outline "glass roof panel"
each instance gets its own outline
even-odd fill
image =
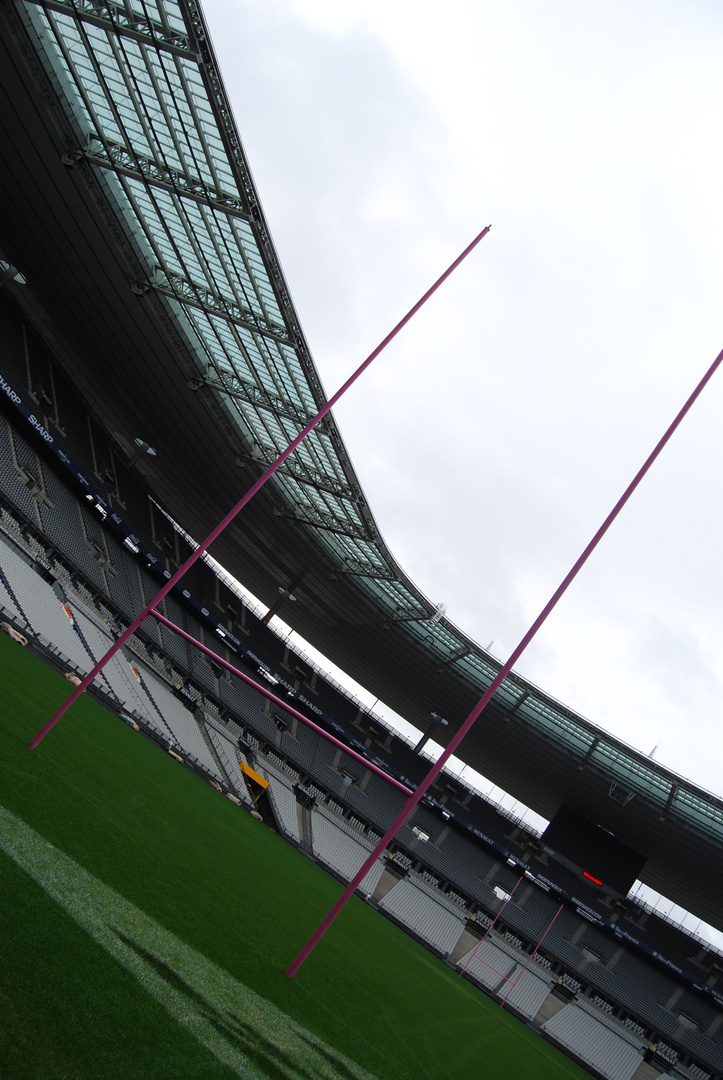
[[[27,0],[21,6],[51,84],[77,138],[77,155],[86,155],[108,203],[149,275],[146,285],[157,290],[199,370],[232,413],[253,452],[273,458],[317,410],[322,391],[264,223],[218,72],[196,43],[196,26],[179,0],[125,0],[89,12],[68,0],[53,0],[53,10]],[[482,692],[500,668],[446,619],[431,623],[435,609],[398,568],[378,536],[370,512],[348,494],[361,491],[336,430],[316,430],[286,464],[276,483],[277,496],[302,519],[338,524],[346,533],[310,526],[311,541],[328,553],[370,601],[436,658],[453,661],[455,670]],[[632,751],[516,678],[498,689],[495,702],[578,758],[589,753],[589,763],[636,792],[666,805],[672,788],[669,775],[654,763],[643,764]],[[723,831],[723,810],[718,802],[681,784],[668,809],[702,828]]]

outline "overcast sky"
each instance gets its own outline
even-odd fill
[[[710,2],[497,2],[450,0],[444,5],[370,0],[204,0],[204,10],[271,231],[316,363],[330,395],[484,224],[493,229],[474,254],[334,412],[384,538],[403,567],[431,601],[447,603],[449,618],[502,660],[509,655],[722,346],[723,218],[720,118],[723,101],[723,7]],[[723,376],[721,371],[518,666],[522,674],[605,729],[666,764],[718,794],[723,792],[721,570],[723,439]]]

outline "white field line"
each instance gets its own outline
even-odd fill
[[[139,982],[142,987],[182,1026],[222,1063],[247,1080],[267,1080],[270,1073],[294,1080],[375,1080],[374,1076],[326,1044],[198,951],[190,947],[59,850],[4,807],[0,807],[0,849],[39,884],[81,927]]]

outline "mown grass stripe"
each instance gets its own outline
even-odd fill
[[[222,1063],[246,1080],[376,1080],[372,1075],[318,1039],[269,1002],[167,930],[58,849],[6,808],[0,806],[0,847],[54,899],[86,932],[138,980],[145,990]]]

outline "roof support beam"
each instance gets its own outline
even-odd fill
[[[354,497],[350,489],[344,487],[340,484],[334,485],[332,478],[323,478],[318,474],[304,470],[302,466],[294,467],[293,465],[289,467],[283,467],[277,470],[281,475],[285,475],[302,484],[312,487],[317,491],[339,498],[345,498],[353,501]],[[370,540],[366,534],[359,533],[360,538]]]
[[[448,658],[440,663],[437,670],[440,674],[444,672],[444,670],[470,654],[473,651],[468,647],[462,647]]]
[[[312,487],[317,491],[357,503],[357,496],[349,486],[337,481],[335,477],[312,469],[303,463],[292,459],[288,459],[277,471],[281,475],[287,476],[297,482]],[[266,468],[274,461],[273,452],[257,449],[245,457],[238,460],[238,464],[243,467],[253,464]],[[284,516],[288,512],[280,509],[276,516]],[[267,404],[260,402],[256,403],[263,407],[272,408]],[[277,415],[286,415],[276,410],[271,410]],[[233,398],[234,394],[226,395]],[[370,539],[365,534],[364,539]],[[201,389],[200,385],[194,389]]]
[[[659,819],[662,823],[667,818],[680,787],[675,783],[671,783],[671,785],[667,800],[664,808],[661,812]]]
[[[339,580],[345,577],[361,577],[374,580],[397,580],[391,571],[370,567],[365,569],[361,568],[357,569],[353,569],[337,568],[331,572],[330,576],[331,580]]]
[[[360,528],[355,528],[351,522],[347,524],[329,515],[325,521],[320,513],[317,521],[297,514],[278,506],[274,511],[275,516],[288,518],[296,524],[309,526],[327,531],[351,539],[371,541],[370,537]]]
[[[160,163],[126,147],[111,143],[102,144],[95,139],[91,145],[77,152],[77,156],[96,166],[130,178],[209,207],[214,210],[247,222],[251,220],[240,199],[211,189],[199,179]]]
[[[393,616],[386,620],[383,626],[385,630],[391,629],[394,624],[403,623],[420,622],[425,622],[430,621],[434,613],[425,611],[421,614],[417,614],[398,616]]]
[[[197,63],[198,59],[186,35],[166,27],[161,23],[135,11],[130,16],[123,4],[110,2],[110,0],[30,0],[39,6],[65,14],[109,32],[171,53]]]
[[[285,327],[264,323],[261,318],[251,311],[243,308],[235,301],[225,297],[176,274],[159,267],[154,278],[141,284],[181,302],[228,321],[276,342],[288,343],[287,331]]]
[[[521,694],[521,695],[515,702],[513,706],[508,710],[507,710],[504,718],[506,722],[510,720],[517,711],[525,702],[530,696],[530,692],[526,691]]]
[[[581,771],[585,768],[591,759],[600,742],[600,738],[595,737],[590,744],[584,756],[578,766],[578,770]]]
[[[266,408],[276,416],[284,417],[303,427],[312,417],[290,400],[273,394],[254,383],[226,372],[216,375],[209,372],[197,386],[191,388],[200,389],[206,386],[215,390],[234,400],[238,400],[255,407]]]

